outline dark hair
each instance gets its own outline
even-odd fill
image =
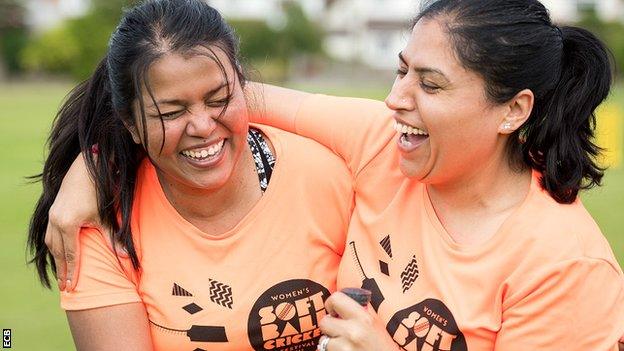
[[[53,129],[48,141],[50,152],[45,162],[42,174],[43,191],[31,220],[28,244],[41,281],[45,286],[49,287],[48,264],[56,271],[52,261],[53,257],[44,242],[49,210],[58,192],[62,179],[80,151],[84,154],[89,171],[96,183],[99,214],[104,224],[112,227],[111,240],[127,251],[135,268],[139,268],[139,261],[133,243],[130,225],[136,173],[147,148],[145,114],[141,93],[143,86],[154,101],[147,74],[151,65],[165,54],[174,53],[185,55],[205,55],[214,60],[220,68],[223,78],[227,80],[225,66],[216,56],[215,49],[222,51],[227,56],[241,85],[246,81],[238,60],[238,40],[233,31],[218,12],[201,0],[148,0],[126,12],[110,39],[108,51],[90,79],[76,87],[70,94],[57,115]],[[126,127],[136,125],[133,112],[143,120],[143,147],[134,143]],[[98,145],[98,156],[94,156],[90,151],[92,145]],[[132,104],[138,98],[140,111],[133,111]],[[228,102],[232,95],[232,89],[228,83]],[[226,103],[221,114],[228,108]]]
[[[422,19],[435,19],[440,21],[447,31],[458,59],[464,67],[481,75],[485,81],[487,98],[496,103],[507,102],[523,89],[530,89],[535,96],[534,107],[527,122],[510,137],[507,148],[512,164],[535,169],[542,174],[541,185],[559,203],[570,203],[575,200],[580,189],[587,189],[600,184],[604,171],[595,161],[601,150],[594,142],[595,118],[594,111],[609,94],[612,81],[612,67],[609,53],[601,41],[588,31],[577,27],[558,27],[552,23],[547,9],[538,0],[439,0],[431,3],[417,16],[414,23]]]

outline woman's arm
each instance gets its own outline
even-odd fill
[[[72,291],[77,281],[73,275],[78,270],[77,263],[79,259],[79,251],[78,238],[81,227],[89,227],[100,226],[95,185],[89,174],[83,157],[79,155],[75,160],[64,177],[58,193],[49,211],[49,218],[45,238],[45,242],[54,258],[60,290]]]
[[[305,99],[309,98],[312,94],[306,92],[255,82],[248,82],[245,91],[252,110],[251,121],[255,123],[266,124],[295,134],[295,120],[299,109]]]
[[[99,351],[118,350],[147,351],[152,350],[152,346],[148,321],[144,305],[140,303],[130,303],[118,305],[77,311],[67,311],[67,315],[74,342],[77,350]]]
[[[382,102],[368,99],[341,97],[305,93],[289,89],[255,83],[251,83],[248,93],[257,96],[252,121],[280,128],[314,140],[330,149],[343,159],[355,177],[370,161],[381,153],[395,136],[390,110]]]

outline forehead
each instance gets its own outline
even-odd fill
[[[462,68],[454,52],[450,39],[442,22],[436,19],[431,19],[423,18],[417,22],[412,31],[408,42],[402,53],[405,58],[410,65],[418,67],[431,67],[450,74]]]
[[[172,52],[165,54],[153,63],[148,69],[147,76],[150,87],[155,94],[170,94],[180,90],[180,92],[187,91],[213,85],[220,84],[226,79],[231,80],[233,69],[231,64],[226,54],[221,50],[217,48],[211,47],[212,52],[204,48],[199,49],[189,54],[183,54]]]

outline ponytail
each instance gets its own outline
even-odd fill
[[[530,88],[535,98],[532,112],[522,128],[509,136],[507,146],[508,158],[513,168],[520,169],[533,168],[542,174],[541,185],[559,203],[574,203],[580,189],[587,189],[600,184],[604,171],[595,161],[601,150],[594,142],[595,120],[594,111],[607,96],[612,82],[610,58],[605,47],[596,37],[586,30],[574,27],[558,27],[553,25],[547,8],[538,0],[437,0],[429,4],[416,19],[437,17],[449,22],[446,27],[455,52],[463,66],[481,75],[485,79],[487,96],[492,103],[500,104],[508,102],[522,90]]]
[[[49,287],[48,265],[56,275],[52,255],[45,243],[45,236],[48,220],[48,213],[57,195],[64,177],[73,162],[82,152],[88,169],[96,184],[99,214],[103,224],[112,228],[114,242],[119,243],[129,254],[136,269],[139,265],[130,230],[130,216],[135,178],[141,155],[141,148],[134,144],[120,117],[112,109],[110,86],[105,58],[100,63],[91,78],[81,83],[71,91],[56,116],[51,133],[48,139],[49,153],[44,164],[43,172],[32,178],[41,179],[43,189],[30,222],[28,242],[28,247],[32,255],[31,263],[35,264],[40,280],[44,286]],[[97,161],[91,151],[91,145],[98,145]],[[117,220],[121,215],[121,225]]]
[[[605,170],[596,163],[596,158],[602,150],[594,141],[594,136],[596,123],[595,110],[608,96],[612,82],[611,60],[605,46],[591,33],[578,27],[562,27],[559,31],[563,41],[561,71],[559,81],[551,92],[536,100],[534,110],[525,127],[522,138],[525,142],[520,146],[525,162],[535,169],[542,173],[541,185],[558,203],[574,203],[580,189],[588,189],[600,184]]]

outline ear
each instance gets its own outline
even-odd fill
[[[132,125],[124,121],[124,125],[131,135],[133,140],[135,143],[136,144],[142,144],[142,139],[141,141],[140,135],[136,126],[134,125]]]
[[[511,134],[520,128],[524,124],[531,114],[534,102],[534,95],[532,91],[528,89],[524,89],[514,96],[507,104],[507,111],[499,126],[498,132],[501,134]]]

